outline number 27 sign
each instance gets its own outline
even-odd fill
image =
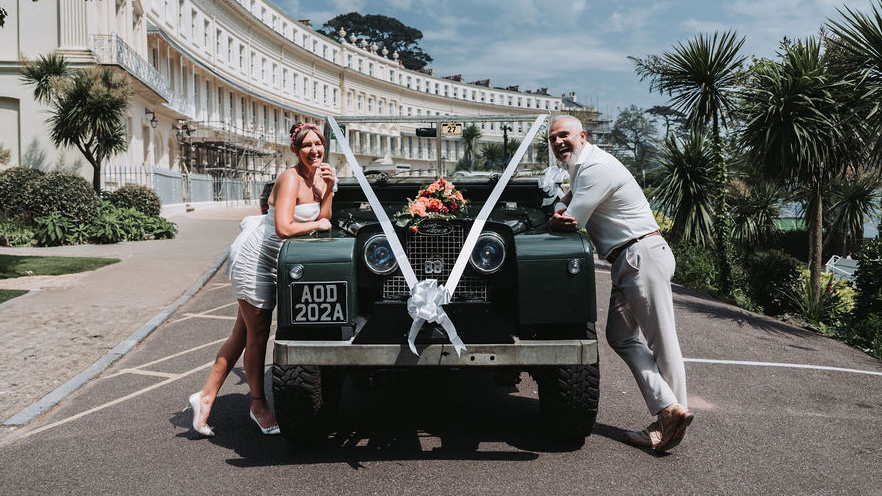
[[[443,137],[462,137],[463,129],[463,123],[441,123],[440,126],[440,135]]]

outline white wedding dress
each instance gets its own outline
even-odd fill
[[[237,299],[241,299],[258,308],[267,309],[274,308],[276,301],[277,262],[282,240],[276,235],[274,219],[274,207],[270,207],[266,215],[246,217],[240,224],[242,231],[231,246],[227,263],[227,274],[231,280],[232,287]],[[294,222],[305,222],[317,220],[320,211],[320,203],[296,204],[294,211]]]

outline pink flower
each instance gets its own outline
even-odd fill
[[[420,200],[426,200],[423,198],[419,198],[409,204],[409,213],[413,216],[426,217],[426,202]]]

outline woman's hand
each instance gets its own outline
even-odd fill
[[[333,167],[327,163],[323,163],[317,168],[317,173],[319,176],[327,185],[332,186],[336,178],[335,172]]]
[[[322,231],[326,231],[330,230],[332,226],[330,221],[326,218],[321,218],[316,221],[318,224],[317,230]]]

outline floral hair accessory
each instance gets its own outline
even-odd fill
[[[453,183],[442,178],[440,178],[419,191],[416,198],[410,201],[401,211],[396,214],[396,224],[402,227],[409,226],[412,231],[416,231],[420,222],[426,219],[452,219],[460,217],[463,213],[467,202],[461,193],[457,191]]]
[[[291,135],[291,143],[292,147],[295,143],[295,140],[299,132],[305,129],[313,129],[317,130],[319,129],[316,125],[312,124],[302,124],[295,128]]]

